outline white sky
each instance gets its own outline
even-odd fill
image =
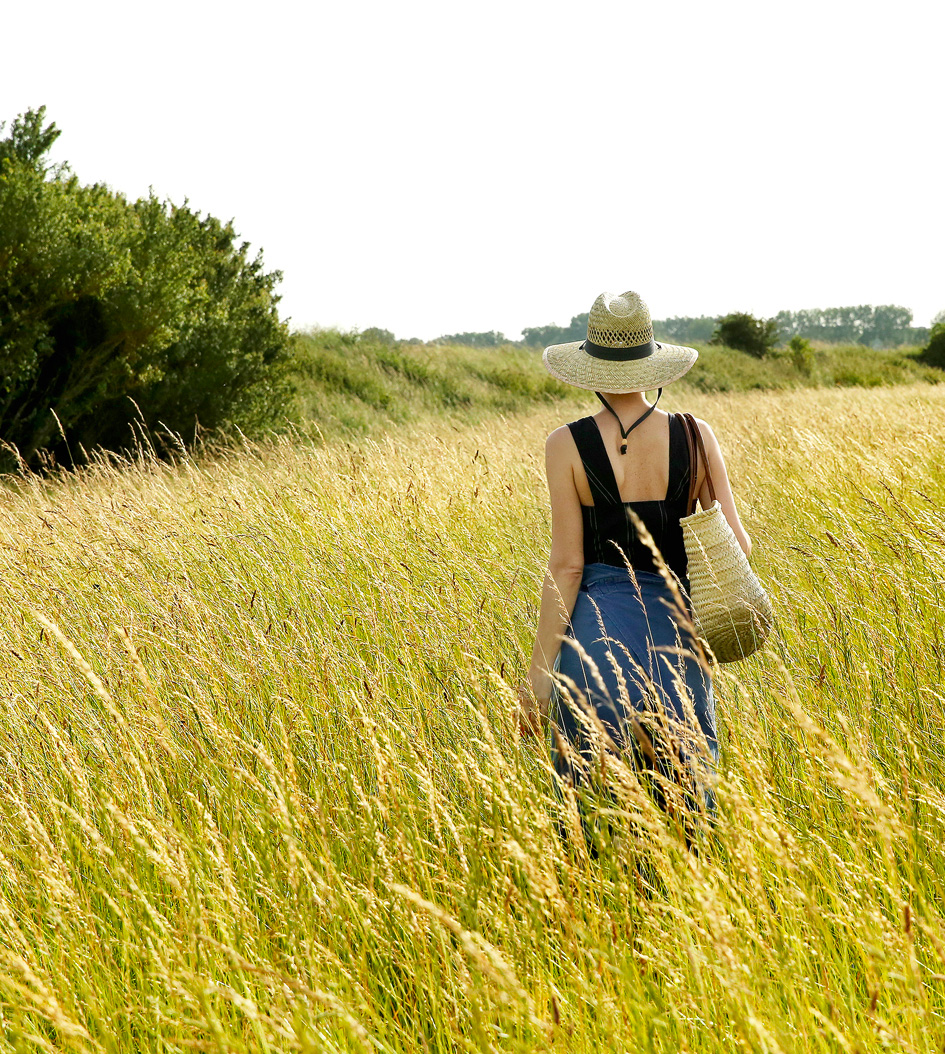
[[[133,197],[154,192],[227,220],[284,275],[281,307],[294,325],[383,326],[404,337],[496,328],[516,338],[522,326],[566,322],[604,290],[641,292],[655,317],[871,303],[905,304],[921,325],[945,307],[945,162],[941,42],[945,34],[942,0],[848,0],[623,2],[362,0],[293,4],[165,0],[160,6],[112,0],[3,4],[0,120],[42,104],[63,132],[54,152],[86,182],[103,181]]]

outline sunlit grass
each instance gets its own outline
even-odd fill
[[[593,859],[557,831],[575,819],[558,794],[543,750],[514,734],[514,691],[531,645],[549,528],[542,468],[543,436],[566,417],[560,406],[454,429],[447,421],[345,446],[287,441],[169,467],[147,460],[120,467],[100,463],[72,480],[18,482],[0,507],[4,592],[0,612],[0,1050],[101,1051],[925,1051],[942,1048],[945,844],[945,636],[941,614],[945,584],[945,389],[909,388],[684,397],[720,434],[760,574],[776,600],[779,626],[764,654],[717,675],[721,751],[718,834],[694,856],[619,770],[613,776],[618,832],[639,828],[659,881],[646,895],[626,840]]]

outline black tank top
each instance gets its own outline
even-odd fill
[[[688,569],[680,517],[687,515],[690,481],[690,459],[684,423],[680,415],[670,414],[669,429],[669,477],[666,496],[663,500],[623,502],[600,430],[595,419],[589,416],[568,424],[579,453],[594,502],[593,506],[582,505],[585,563],[601,563],[622,567],[626,566],[618,546],[634,569],[658,573],[651,551],[639,539],[625,509],[631,508],[647,527],[666,563],[676,574],[688,591]]]

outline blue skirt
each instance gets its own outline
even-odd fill
[[[552,748],[556,770],[577,784],[585,782],[600,765],[600,739],[586,713],[591,708],[616,746],[631,757],[637,769],[658,769],[668,778],[685,785],[686,799],[691,808],[700,808],[692,795],[701,795],[707,813],[715,814],[715,800],[711,785],[718,757],[715,707],[710,674],[699,660],[693,640],[679,624],[678,606],[666,581],[658,574],[636,570],[633,578],[627,569],[596,563],[585,565],[582,582],[556,667],[552,714],[567,749]]]

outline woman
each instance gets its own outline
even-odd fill
[[[680,518],[689,512],[691,460],[684,418],[657,410],[643,395],[686,374],[699,355],[695,349],[654,342],[649,309],[637,293],[601,294],[590,309],[586,341],[546,347],[543,362],[556,378],[596,393],[603,407],[594,415],[555,429],[546,442],[546,468],[552,511],[552,543],[528,679],[520,693],[520,726],[524,734],[537,733],[554,706],[556,769],[576,784],[590,782],[602,766],[602,746],[628,751],[638,769],[655,769],[685,788],[686,808],[716,810],[710,781],[718,758],[711,673],[691,630],[686,557]],[[738,517],[719,445],[707,423],[698,420],[718,501],[746,556],[752,547]],[[695,491],[704,507],[709,507],[704,464],[698,459]],[[652,790],[662,808],[670,808],[656,778]]]

